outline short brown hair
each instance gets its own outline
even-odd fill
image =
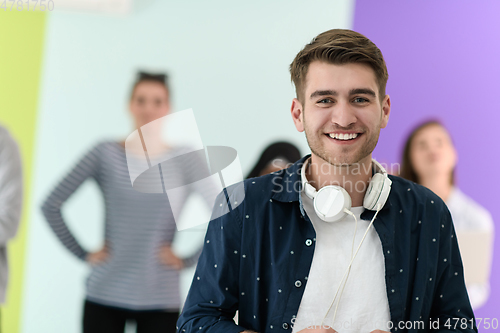
[[[370,66],[374,71],[379,88],[380,100],[382,101],[385,96],[385,90],[388,78],[388,73],[385,61],[379,48],[365,36],[352,30],[337,29],[333,29],[322,33],[316,37],[299,52],[290,66],[291,79],[294,83],[296,90],[297,97],[302,103],[304,100],[304,87],[309,64],[317,60],[339,65],[351,63],[364,63]]]

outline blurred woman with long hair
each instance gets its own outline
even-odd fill
[[[490,213],[484,208],[464,193],[457,187],[455,179],[455,169],[457,162],[457,153],[450,135],[444,126],[438,120],[430,120],[419,125],[411,132],[406,141],[402,157],[402,164],[400,176],[425,186],[442,198],[449,208],[457,233],[472,232],[481,232],[492,235],[494,231],[494,224]],[[475,310],[487,301],[490,291],[488,280],[481,283],[467,283],[467,287],[471,304]],[[490,252],[482,255],[491,256]],[[467,266],[465,274],[467,279]]]

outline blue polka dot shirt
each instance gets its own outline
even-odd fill
[[[184,308],[177,324],[179,332],[216,332],[233,333],[249,330],[260,332],[291,332],[305,288],[314,253],[316,236],[312,223],[303,208],[300,196],[301,186],[300,171],[306,156],[287,169],[265,176],[249,179],[228,188],[217,199],[213,214],[216,218],[209,223],[204,246]],[[462,263],[451,217],[447,207],[439,197],[424,187],[390,174],[392,185],[388,200],[377,216],[373,225],[381,240],[385,261],[386,290],[390,311],[392,332],[477,332],[473,314],[465,287]],[[364,210],[361,219],[371,220],[376,212]],[[219,211],[228,205],[236,207],[225,212]],[[238,309],[238,325],[232,319]]]

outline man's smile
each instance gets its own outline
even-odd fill
[[[349,133],[334,132],[330,133],[325,133],[329,140],[333,140],[337,143],[344,144],[349,144],[354,143],[354,142],[359,140],[363,133],[359,133],[353,132]]]

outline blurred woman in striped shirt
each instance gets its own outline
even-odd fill
[[[137,332],[143,333],[164,332],[174,332],[180,306],[179,285],[179,269],[195,265],[200,251],[193,256],[181,259],[172,251],[171,244],[177,231],[172,211],[180,211],[191,191],[198,191],[211,206],[215,188],[199,188],[189,179],[195,179],[200,164],[195,161],[178,166],[174,164],[162,173],[164,182],[180,182],[194,185],[185,187],[178,197],[170,198],[164,193],[142,193],[133,189],[129,175],[124,142],[104,141],[94,146],[58,184],[44,202],[42,210],[50,226],[64,246],[81,260],[93,266],[87,281],[83,321],[83,333],[122,333],[127,320],[134,320],[137,324]],[[102,192],[105,203],[105,244],[98,252],[89,252],[83,248],[69,230],[61,213],[61,207],[86,179],[94,179]],[[170,113],[169,91],[165,76],[140,73],[131,93],[130,110],[137,129]],[[187,147],[173,147],[162,142],[159,129],[149,131],[147,152],[150,156],[165,160],[188,152]]]

